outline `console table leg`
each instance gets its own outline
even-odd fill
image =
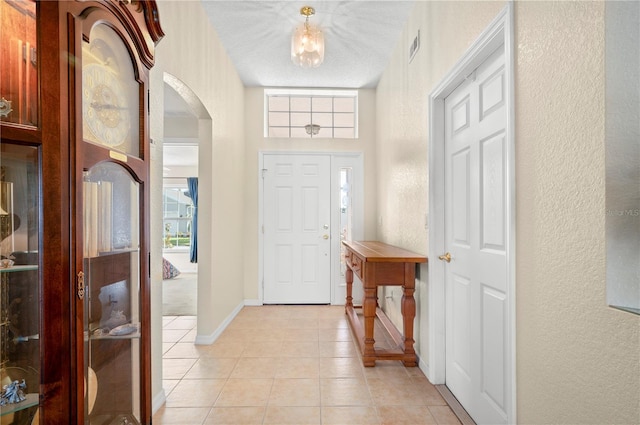
[[[377,295],[375,289],[367,288],[365,290],[363,306],[364,326],[364,344],[363,361],[364,367],[371,367],[375,366],[376,357],[374,345],[375,344],[374,333],[375,319],[376,315]]]
[[[415,264],[405,264],[405,281],[403,287],[403,294],[401,302],[401,311],[403,318],[404,352],[404,358],[403,362],[406,367],[410,367],[417,366],[417,357],[414,348],[413,328],[416,311],[416,305],[414,297],[415,287]]]
[[[352,296],[353,276],[353,272],[350,267],[347,267],[346,270],[345,274],[346,288],[346,299],[345,312],[347,312],[349,308],[353,308]]]
[[[364,281],[363,279],[364,293],[363,311],[364,321],[364,342],[363,363],[365,367],[371,367],[375,366],[376,358],[375,347],[374,331],[377,303],[377,287],[375,277],[375,266],[369,265],[364,269]]]

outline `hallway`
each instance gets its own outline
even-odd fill
[[[439,393],[418,368],[406,368],[397,361],[378,361],[375,368],[364,368],[359,357],[359,351],[353,340],[342,306],[262,306],[244,308],[215,342],[208,346],[194,346],[196,318],[192,316],[165,316],[163,326],[163,385],[167,399],[166,404],[153,416],[154,424],[180,424],[185,425],[208,424],[313,424],[388,425],[459,424],[458,420]]]

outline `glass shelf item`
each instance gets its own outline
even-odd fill
[[[29,393],[25,395],[25,400],[19,403],[9,404],[4,406],[0,406],[0,416],[7,416],[26,409],[39,405],[39,393]]]
[[[0,75],[4,75],[0,80],[0,121],[10,123],[33,126],[38,126],[38,69],[36,19],[36,1],[22,0],[0,0],[0,56]]]
[[[0,405],[1,424],[31,425],[39,410],[40,368],[40,273],[39,235],[40,197],[39,190],[40,172],[38,148],[3,141],[0,150],[0,388],[14,384],[20,397],[11,397],[3,390]]]

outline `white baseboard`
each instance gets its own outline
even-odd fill
[[[258,299],[245,299],[244,301],[244,305],[247,306],[261,306],[264,304]]]
[[[246,303],[242,302],[231,312],[214,332],[209,335],[197,335],[194,343],[197,345],[209,345],[213,343],[222,333],[228,326],[231,322],[237,315]]]
[[[418,357],[418,366],[427,378],[429,378],[429,365],[420,357]]]
[[[166,401],[166,396],[165,391],[163,388],[154,398],[153,396],[152,405],[152,414],[154,414],[164,405]]]

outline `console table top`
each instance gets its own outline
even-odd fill
[[[343,244],[364,261],[369,262],[396,262],[423,263],[427,262],[427,257],[395,246],[376,241],[342,241]]]

